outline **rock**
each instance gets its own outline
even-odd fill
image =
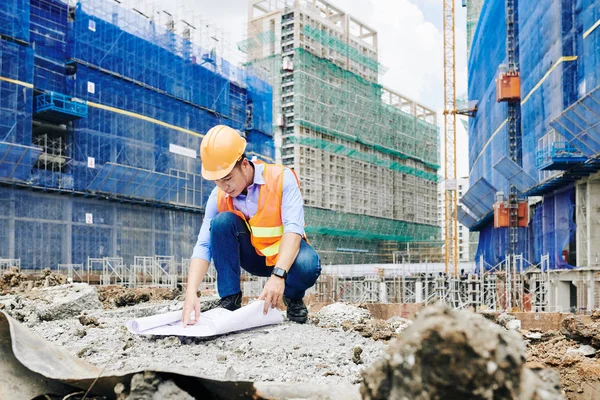
[[[226,371],[225,375],[224,376],[224,380],[228,380],[231,381],[237,380],[237,376],[238,376],[237,372],[235,371],[233,367],[229,366]]]
[[[518,333],[506,330],[482,316],[468,311],[451,309],[444,305],[438,304],[426,308],[421,312],[413,325],[403,331],[402,335],[390,343],[385,356],[362,373],[364,380],[360,390],[364,399],[452,399],[456,398],[483,399],[510,398],[526,400],[540,399],[536,396],[538,389],[556,397],[543,397],[549,399],[560,398],[560,392],[548,386],[529,370],[524,368],[525,346],[522,338]],[[527,390],[534,394],[521,398],[523,372],[527,381]]]
[[[398,316],[395,316],[391,318],[386,321],[390,324],[390,326],[394,331],[395,333],[399,333],[413,324],[413,321],[408,319],[403,318]]]
[[[524,337],[531,340],[541,340],[542,338],[542,333],[540,332],[529,332],[525,334]]]
[[[79,318],[79,322],[84,326],[91,326],[98,327],[101,325],[96,317],[90,317],[86,315],[81,315]]]
[[[353,348],[353,354],[352,361],[356,364],[362,364],[361,355],[363,351],[363,349],[359,346],[357,346]]]
[[[95,287],[84,284],[73,284],[73,286],[80,290],[72,290],[69,285],[51,287],[46,289],[42,289],[40,295],[45,297],[49,301],[49,305],[40,305],[37,311],[38,317],[44,321],[49,321],[62,319],[73,318],[85,311],[98,309],[102,309],[102,305],[98,298],[98,293]]]
[[[347,321],[356,324],[361,323],[366,319],[370,319],[370,312],[366,309],[343,303],[337,302],[324,307],[316,314],[318,321],[318,326],[325,327],[341,327],[343,323]]]
[[[227,356],[223,354],[218,354],[216,357],[217,361],[222,363],[223,362],[227,361]]]
[[[590,317],[593,322],[599,322],[600,320],[600,309],[596,309],[594,310],[593,310]]]
[[[124,386],[115,385],[115,391],[118,400],[157,400],[161,399],[170,400],[193,400],[194,398],[186,392],[178,387],[172,380],[163,380],[160,376],[153,372],[145,371],[147,372],[136,374],[131,378],[129,394]]]
[[[592,322],[586,325],[579,316],[574,315],[570,315],[565,317],[561,323],[561,333],[570,338],[584,344],[588,344],[596,348],[600,348],[600,322]]]
[[[519,331],[521,328],[521,322],[522,321],[514,319],[516,320],[512,320],[508,321],[505,327],[509,330]]]
[[[567,350],[567,354],[581,354],[587,357],[594,356],[597,352],[597,351],[594,347],[587,345],[581,345],[577,348],[570,348]]]

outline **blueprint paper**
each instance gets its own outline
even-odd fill
[[[196,324],[183,327],[181,317],[183,311],[176,311],[127,321],[125,325],[131,333],[153,335],[168,335],[198,337],[210,337],[257,327],[281,323],[284,319],[280,310],[269,308],[267,315],[263,315],[264,300],[258,300],[233,312],[222,308],[217,308],[201,313],[199,320]]]

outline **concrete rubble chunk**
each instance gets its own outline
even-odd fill
[[[123,384],[119,384],[114,388],[117,395],[117,400],[192,400],[195,398],[178,387],[173,381],[161,379],[158,375],[152,372],[147,371],[143,373],[135,374],[131,379],[129,392]]]
[[[569,338],[580,342],[584,344],[588,344],[599,350],[600,348],[600,322],[584,323],[581,317],[574,315],[569,315],[562,320],[561,327],[561,333]]]
[[[579,347],[575,348],[569,348],[566,353],[576,353],[581,354],[587,357],[595,355],[597,351],[594,347],[587,345],[580,345]]]
[[[39,296],[45,299],[50,304],[44,305],[40,305],[37,310],[37,314],[40,320],[47,321],[57,320],[76,317],[86,311],[103,309],[102,304],[99,300],[97,290],[95,287],[84,284],[75,283],[71,285],[64,285],[46,288],[41,290]]]
[[[384,357],[362,373],[364,381],[361,387],[361,393],[364,399],[487,399],[511,398],[516,399],[562,399],[557,376],[543,379],[536,373],[524,367],[525,347],[523,340],[517,332],[507,330],[477,314],[467,311],[451,309],[444,305],[438,304],[426,308],[419,314],[414,324],[405,330],[399,338],[391,342]]]
[[[496,318],[496,322],[500,325],[504,327],[509,330],[513,330],[517,331],[521,329],[521,321],[519,320],[514,316],[506,313],[502,313]]]
[[[354,324],[358,324],[371,317],[370,312],[366,309],[358,307],[353,305],[337,302],[324,307],[316,314],[318,321],[318,326],[325,327],[341,327],[344,322],[348,322]]]

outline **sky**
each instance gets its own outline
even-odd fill
[[[443,12],[441,0],[329,0],[335,5],[378,31],[379,53],[380,61],[388,70],[380,79],[380,83],[438,112],[438,123],[443,133]],[[223,32],[229,54],[229,59],[241,62],[243,55],[236,50],[236,43],[244,39],[247,24],[248,0],[154,0],[157,4],[180,15],[194,16],[208,22]],[[462,8],[462,0],[456,0],[456,43],[457,95],[461,97],[466,96],[467,88],[466,30],[466,8]],[[467,136],[461,122],[457,122],[457,165],[459,177],[468,175]]]

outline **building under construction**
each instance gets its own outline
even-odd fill
[[[469,70],[469,100],[476,110],[469,127],[469,145],[470,187],[461,200],[461,222],[480,234],[477,256],[478,267],[493,270],[504,264],[504,271],[522,271],[518,264],[531,271],[578,270],[549,275],[554,290],[561,293],[553,297],[568,304],[562,310],[572,307],[589,310],[599,306],[600,228],[597,222],[600,218],[600,128],[600,4],[595,0],[563,1],[553,0],[531,1],[477,0],[467,2],[467,30],[470,47]]]
[[[272,91],[267,83],[229,64],[222,56],[222,43],[206,25],[197,23],[189,14],[184,21],[167,12],[146,13],[142,10],[125,8],[116,0],[83,0],[75,3],[58,0],[7,0],[0,3],[0,260],[0,268],[15,264],[27,269],[63,266],[76,274],[89,267],[106,271],[107,279],[125,280],[123,271],[130,265],[161,271],[168,275],[183,258],[189,258],[201,224],[203,207],[214,184],[201,180],[201,163],[197,154],[203,134],[216,124],[226,124],[244,132],[248,141],[248,153],[272,162],[274,158],[272,131]]]
[[[435,112],[378,83],[378,78],[385,68],[378,62],[377,31],[329,2],[317,0],[250,0],[248,10],[248,35],[237,47],[248,55],[249,68],[269,82],[273,89],[273,127],[277,161],[298,171],[306,207],[306,232],[317,248],[324,264],[392,262],[394,252],[403,250],[408,242],[413,243],[413,261],[440,258],[441,252],[437,200],[439,157],[439,135]]]

